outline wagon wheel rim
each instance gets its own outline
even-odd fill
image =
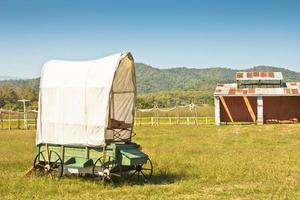
[[[134,170],[130,171],[132,172],[128,174],[127,180],[131,180],[135,178],[139,181],[143,180],[145,182],[151,181],[150,180],[153,174],[153,166],[152,161],[148,158],[146,162],[146,163],[138,165],[135,166]]]
[[[112,168],[111,168],[103,162],[103,157],[101,157],[97,159],[93,167],[93,176],[96,177],[100,177],[104,184],[108,182],[109,182],[114,186],[115,184],[115,180],[114,182],[113,178],[121,178],[122,176],[122,171],[120,166],[118,165],[117,165]],[[99,171],[102,170],[102,175],[100,175]]]
[[[49,162],[50,168],[50,176],[53,178],[58,178],[62,177],[63,173],[63,163],[61,158],[57,152],[51,150],[50,153],[50,164]]]
[[[46,167],[46,166],[49,162],[48,159],[45,158],[48,156],[45,156],[45,151],[40,151],[42,152],[39,152],[36,156],[34,160],[33,167],[35,169],[36,175],[41,175],[39,176],[45,175]],[[41,157],[44,160],[42,161],[41,162]]]
[[[63,173],[63,163],[61,158],[57,152],[50,150],[49,155],[50,156],[46,156],[46,151],[43,151],[39,152],[35,158],[34,162],[33,167],[38,174],[39,175],[48,175],[52,178],[58,179],[58,178],[62,177]],[[41,159],[42,157],[42,161]]]
[[[97,177],[99,176],[99,172],[102,168],[103,171],[104,164],[102,158],[103,157],[101,157],[97,159],[93,166],[92,173],[93,177]]]

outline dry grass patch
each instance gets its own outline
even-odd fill
[[[240,126],[203,126],[199,127],[187,126],[136,127],[137,136],[133,139],[142,145],[144,151],[151,156],[155,169],[153,179],[150,184],[140,185],[133,183],[120,183],[117,188],[104,186],[92,179],[86,179],[78,177],[66,177],[59,181],[43,178],[23,178],[22,174],[32,163],[35,152],[35,138],[34,131],[0,131],[0,196],[4,199],[31,199],[35,198],[52,199],[94,199],[98,198],[113,199],[300,199],[300,144],[300,125],[294,125]]]

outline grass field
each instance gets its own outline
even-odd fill
[[[47,178],[27,177],[22,177],[23,173],[31,166],[34,156],[34,142],[35,138],[34,131],[0,131],[0,193],[1,199],[300,199],[300,125],[267,125],[263,126],[203,126],[199,127],[189,126],[136,127],[137,136],[133,139],[142,145],[145,152],[151,156],[155,169],[152,183],[141,185],[134,183],[121,183],[115,188],[104,186],[95,180],[77,177],[66,177],[58,181]]]

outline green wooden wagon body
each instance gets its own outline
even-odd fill
[[[103,147],[92,147],[77,145],[40,144],[36,148],[37,155],[34,162],[34,167],[40,169],[43,173],[47,171],[52,177],[61,177],[64,173],[77,174],[90,174],[96,177],[98,176],[106,179],[112,181],[114,177],[131,179],[136,174],[137,178],[142,180],[147,181],[151,178],[153,171],[153,167],[148,155],[142,152],[140,145],[133,143],[120,144],[112,143]]]
[[[75,167],[82,168],[93,167],[94,163],[101,157],[101,158],[105,156],[105,161],[110,163],[112,165],[132,166],[147,163],[148,155],[140,151],[140,146],[134,143],[128,144],[111,144],[105,147],[94,147],[67,145],[43,144],[39,144],[36,149],[37,153],[44,152],[47,156],[47,145],[48,147],[48,152],[53,151],[57,153],[61,157],[63,162],[66,167]],[[45,158],[41,156],[38,160],[44,161]],[[53,159],[58,159],[58,155],[54,155]]]

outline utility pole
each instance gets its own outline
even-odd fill
[[[27,129],[28,127],[27,119],[27,115],[26,102],[29,102],[31,100],[21,99],[23,100],[18,100],[19,102],[23,102],[23,106],[24,118],[24,128]]]

